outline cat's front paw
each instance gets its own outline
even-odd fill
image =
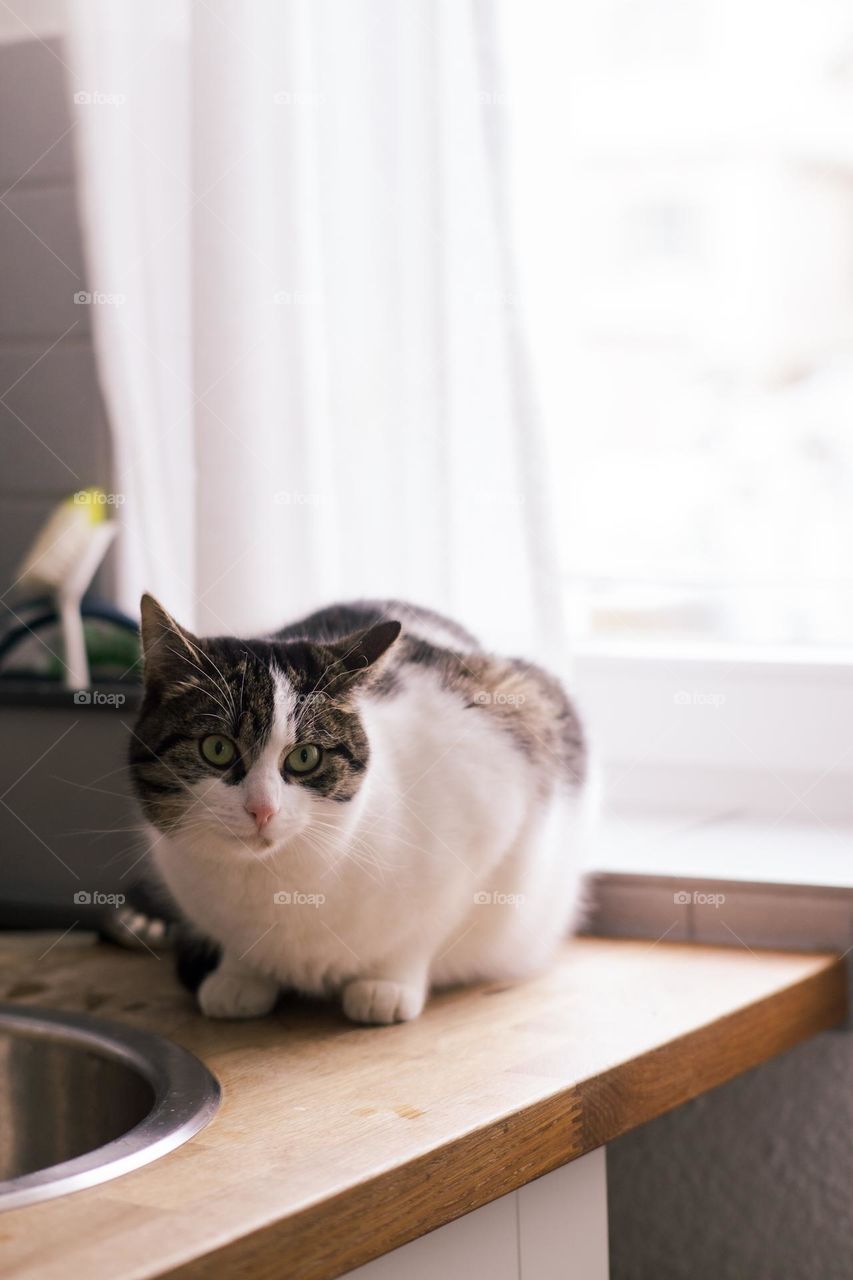
[[[421,987],[378,979],[359,979],[349,983],[343,990],[343,1011],[354,1022],[373,1024],[386,1024],[411,1020],[418,1017],[424,1007],[425,992]]]
[[[246,1018],[263,1017],[271,1011],[277,1001],[278,987],[273,980],[261,975],[246,973],[237,973],[221,967],[206,977],[199,987],[198,1000],[200,1008],[206,1016],[214,1018]]]

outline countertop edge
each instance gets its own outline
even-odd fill
[[[570,1088],[557,1090],[552,1095],[350,1187],[340,1194],[238,1237],[187,1262],[151,1273],[151,1280],[204,1280],[213,1273],[220,1280],[280,1280],[283,1258],[299,1280],[332,1280],[549,1172],[824,1031],[842,1024],[847,1014],[847,972],[843,958],[829,955],[823,969]]]

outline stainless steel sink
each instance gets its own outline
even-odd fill
[[[209,1122],[219,1105],[220,1091],[216,1080],[196,1057],[164,1038],[86,1015],[0,1005],[0,1210],[15,1208],[92,1186],[140,1167],[179,1146]]]

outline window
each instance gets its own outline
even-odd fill
[[[513,162],[512,191],[527,323],[547,427],[564,497],[559,514],[566,589],[576,633],[596,641],[656,639],[748,645],[838,646],[853,644],[853,10],[834,0],[620,0],[535,6],[508,0],[503,8]]]

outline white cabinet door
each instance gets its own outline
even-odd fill
[[[462,1280],[519,1280],[515,1192],[490,1203],[347,1274],[344,1280]]]
[[[515,1193],[519,1202],[519,1251],[522,1262],[521,1280],[608,1280],[608,1232],[605,1148],[602,1147],[521,1188]]]
[[[350,1273],[343,1280],[496,1280],[608,1280],[608,1252],[605,1148],[601,1148],[589,1154]]]

